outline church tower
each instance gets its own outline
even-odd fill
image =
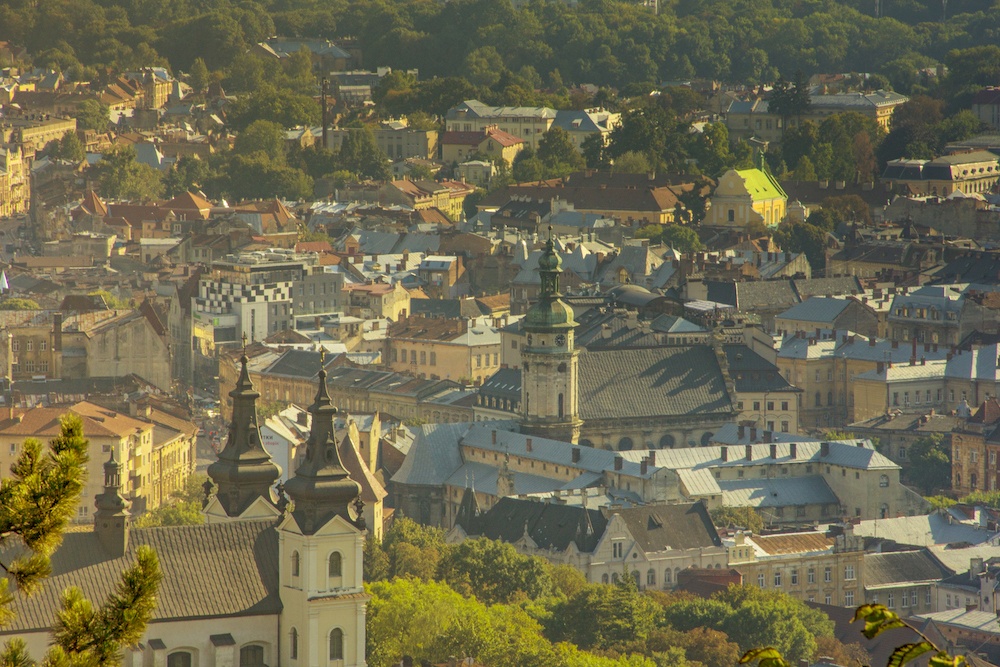
[[[128,546],[130,514],[129,509],[130,503],[121,493],[121,467],[115,458],[113,448],[111,455],[104,465],[104,491],[95,497],[96,511],[94,515],[94,531],[99,541],[110,556],[116,558],[124,556]]]
[[[541,289],[538,301],[528,311],[523,321],[525,340],[522,352],[522,433],[578,444],[582,422],[579,418],[577,383],[579,351],[574,348],[574,329],[576,325],[572,310],[561,298],[559,287],[561,260],[555,249],[550,227],[548,240],[539,260]]]
[[[322,359],[318,390],[310,410],[312,420],[304,461],[283,487],[292,505],[279,524],[279,581],[281,586],[283,607],[280,627],[287,635],[281,640],[281,663],[296,666],[335,665],[339,667],[365,667],[365,614],[367,598],[363,586],[363,549],[366,533],[359,484],[351,479],[340,458],[334,423],[336,412],[328,393]]]
[[[237,519],[274,518],[281,514],[276,507],[272,487],[280,477],[280,470],[263,447],[258,422],[256,402],[260,395],[253,386],[248,373],[248,359],[244,350],[241,360],[241,371],[235,387],[228,395],[233,399],[232,417],[225,446],[215,462],[209,466],[207,471],[216,488],[216,495],[208,501],[204,510],[207,523]]]

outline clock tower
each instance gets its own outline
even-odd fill
[[[574,346],[575,323],[572,310],[561,298],[559,287],[561,260],[555,249],[549,227],[549,236],[539,261],[541,289],[538,301],[528,311],[523,321],[525,337],[522,352],[522,393],[521,397],[522,431],[529,434],[566,442],[578,443],[582,422],[579,418],[577,385],[578,353]]]

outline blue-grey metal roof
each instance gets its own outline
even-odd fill
[[[791,320],[803,322],[819,322],[831,325],[849,305],[849,301],[844,299],[821,297],[812,297],[802,302],[794,305],[776,317],[785,320]]]
[[[753,479],[721,480],[717,482],[722,492],[724,506],[748,506],[756,508],[763,508],[826,504],[839,504],[839,500],[822,476],[813,476],[767,479]]]

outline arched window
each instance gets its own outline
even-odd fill
[[[342,558],[340,552],[334,552],[330,554],[328,565],[328,575],[331,577],[338,577],[342,576]]]
[[[714,434],[711,432],[705,432],[702,436],[700,440],[702,446],[706,446],[710,443],[712,438]]]
[[[558,372],[563,373],[567,372],[567,368],[566,363],[560,363],[557,368]]]
[[[976,491],[978,487],[977,482],[977,476],[974,472],[970,476],[970,489],[974,491]]]
[[[564,394],[560,393],[557,398],[557,404],[558,416],[561,420],[564,416]]]
[[[239,663],[240,667],[264,667],[264,647],[260,645],[249,645],[240,648],[240,659]]]
[[[344,656],[343,647],[343,630],[336,628],[330,632],[329,639],[329,660],[343,660]]]
[[[293,577],[298,577],[300,573],[300,557],[298,551],[293,551],[291,559],[291,573]]]
[[[602,583],[604,584],[608,584],[609,582],[609,577],[607,573],[606,573],[602,575]]]
[[[177,651],[167,655],[167,667],[192,667],[192,653],[188,651]]]
[[[728,221],[730,222],[734,222],[735,220],[735,213],[734,209],[728,209]]]
[[[290,632],[289,641],[289,654],[291,659],[297,659],[298,649],[298,636],[297,629],[293,627]]]
[[[618,573],[612,573],[612,583],[615,584],[619,583],[620,579]]]
[[[647,572],[646,582],[647,586],[655,586],[656,582],[656,571],[651,568]]]
[[[674,448],[676,440],[674,436],[670,434],[666,434],[660,437],[659,444],[659,448],[663,449]]]
[[[593,442],[588,439],[581,439],[579,443],[580,447],[589,447],[593,448],[594,445]]]
[[[889,508],[888,504],[883,503],[880,508],[880,518],[884,519],[889,518]]]
[[[627,436],[620,439],[618,445],[618,450],[623,451],[628,451],[632,449],[634,445],[633,440]]]
[[[889,486],[889,478],[887,475],[883,474],[880,477],[879,485],[884,488]]]
[[[671,571],[668,567],[664,572],[664,584],[668,584],[672,583],[672,573]]]
[[[822,405],[821,400],[821,393],[817,391],[815,394],[815,405],[816,407],[820,407]]]

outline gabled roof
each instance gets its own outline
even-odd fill
[[[642,550],[648,553],[662,551],[707,548],[722,546],[722,542],[703,502],[685,504],[646,505],[613,511],[623,519],[630,533]]]
[[[585,421],[595,419],[621,419],[670,415],[723,415],[733,413],[733,404],[714,353],[706,346],[627,349],[587,350],[579,356],[579,396],[580,415]]]
[[[592,552],[605,531],[608,521],[602,512],[574,505],[567,505],[506,497],[500,499],[490,510],[480,516],[475,523],[477,530],[475,535],[511,543],[519,541],[526,535],[540,548],[563,552],[573,543],[582,552]]]
[[[761,201],[773,199],[787,199],[787,195],[774,177],[768,172],[760,169],[752,168],[753,169],[735,170],[737,175],[741,178],[745,186],[753,201]]]
[[[80,588],[85,596],[97,604],[103,603],[119,583],[122,571],[135,562],[137,547],[149,544],[156,552],[163,575],[147,636],[156,637],[156,622],[178,619],[230,616],[274,615],[282,611],[278,590],[278,542],[273,523],[268,521],[236,521],[200,525],[137,529],[130,530],[128,550],[122,558],[110,558],[93,532],[67,533],[52,559],[52,576],[43,582],[41,589],[30,597],[16,595],[12,609],[15,614],[12,624],[0,629],[0,635],[49,630],[61,605],[62,592],[71,585]]]

